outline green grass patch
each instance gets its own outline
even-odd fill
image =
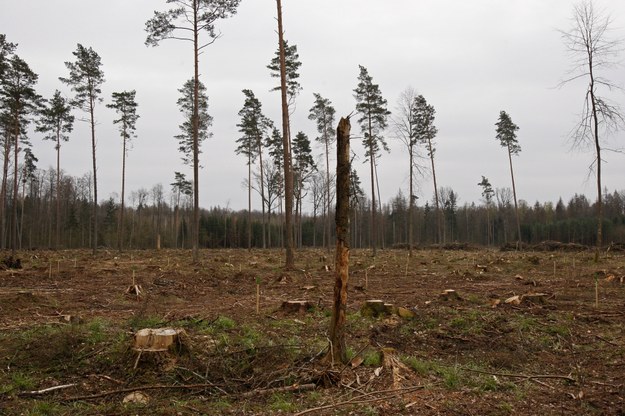
[[[269,408],[274,411],[285,412],[290,413],[294,412],[297,408],[296,404],[293,401],[293,396],[289,394],[273,394],[269,399]]]
[[[371,367],[378,367],[381,365],[382,359],[382,355],[380,351],[369,351],[364,355],[363,360],[363,365]]]
[[[220,316],[212,323],[212,327],[217,330],[222,330],[222,331],[234,329],[237,326],[236,321],[228,317],[224,316]]]
[[[155,316],[151,316],[135,315],[129,321],[129,325],[132,330],[137,330],[147,328],[159,328],[164,326],[168,323],[160,317]]]

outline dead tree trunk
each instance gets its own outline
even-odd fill
[[[335,217],[336,227],[335,283],[333,309],[329,334],[330,346],[326,359],[334,363],[347,362],[347,350],[345,342],[345,330],[348,276],[349,268],[349,233],[350,211],[349,195],[350,187],[350,176],[351,168],[350,163],[349,138],[351,126],[348,118],[341,118],[337,130],[337,164],[336,195],[337,201]]]

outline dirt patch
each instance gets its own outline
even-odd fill
[[[284,271],[281,251],[243,250],[201,251],[201,264],[192,264],[189,251],[171,251],[100,252],[95,258],[86,251],[23,253],[23,269],[0,271],[0,414],[175,414],[294,414],[315,408],[310,414],[444,415],[469,414],[623,414],[625,410],[625,314],[625,256],[613,250],[597,264],[592,262],[592,252],[571,250],[518,252],[453,248],[449,250],[417,250],[411,259],[404,250],[384,250],[374,259],[368,251],[352,250],[348,302],[347,342],[353,361],[349,365],[321,363],[320,358],[324,355],[333,287],[332,255],[320,250],[298,251],[296,270]],[[131,348],[132,333],[140,328],[181,327],[188,336],[184,354],[139,357]],[[371,298],[394,306],[377,318],[362,317],[360,307]],[[148,403],[122,403],[122,398],[134,389],[147,395]],[[293,313],[281,309],[286,301],[300,301],[312,307]],[[35,396],[27,392],[68,385]],[[127,291],[131,284],[141,287],[140,293]],[[403,319],[395,312],[405,310]]]

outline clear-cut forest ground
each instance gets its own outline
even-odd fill
[[[381,250],[374,260],[368,251],[352,250],[348,306],[348,343],[352,364],[330,367],[319,360],[325,349],[333,285],[333,259],[322,250],[300,250],[296,256],[297,271],[283,272],[281,251],[210,250],[201,252],[201,265],[192,266],[190,251],[136,251],[123,253],[101,250],[95,259],[86,251],[36,251],[19,253],[23,268],[0,270],[0,415],[252,415],[275,414],[350,415],[536,415],[625,415],[625,253],[609,251],[595,264],[592,251],[516,251],[478,250],[418,250],[410,260],[404,250]],[[140,328],[174,327],[185,330],[175,351],[139,354],[132,349],[133,333]],[[394,314],[374,318],[361,315],[360,308],[367,299],[380,299],[401,308],[402,317]],[[307,300],[313,308],[291,313],[280,308],[286,300]],[[142,296],[126,292],[132,283],[133,272]],[[260,286],[259,315],[256,311],[257,282]],[[451,288],[456,294],[441,295]]]

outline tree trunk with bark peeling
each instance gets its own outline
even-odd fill
[[[349,225],[350,217],[349,190],[351,165],[350,161],[349,138],[351,126],[348,118],[341,118],[337,130],[337,172],[336,193],[337,201],[335,218],[336,226],[336,246],[334,300],[329,337],[330,341],[330,347],[326,360],[336,363],[347,363],[347,350],[345,342],[345,330],[348,276],[349,268]]]

